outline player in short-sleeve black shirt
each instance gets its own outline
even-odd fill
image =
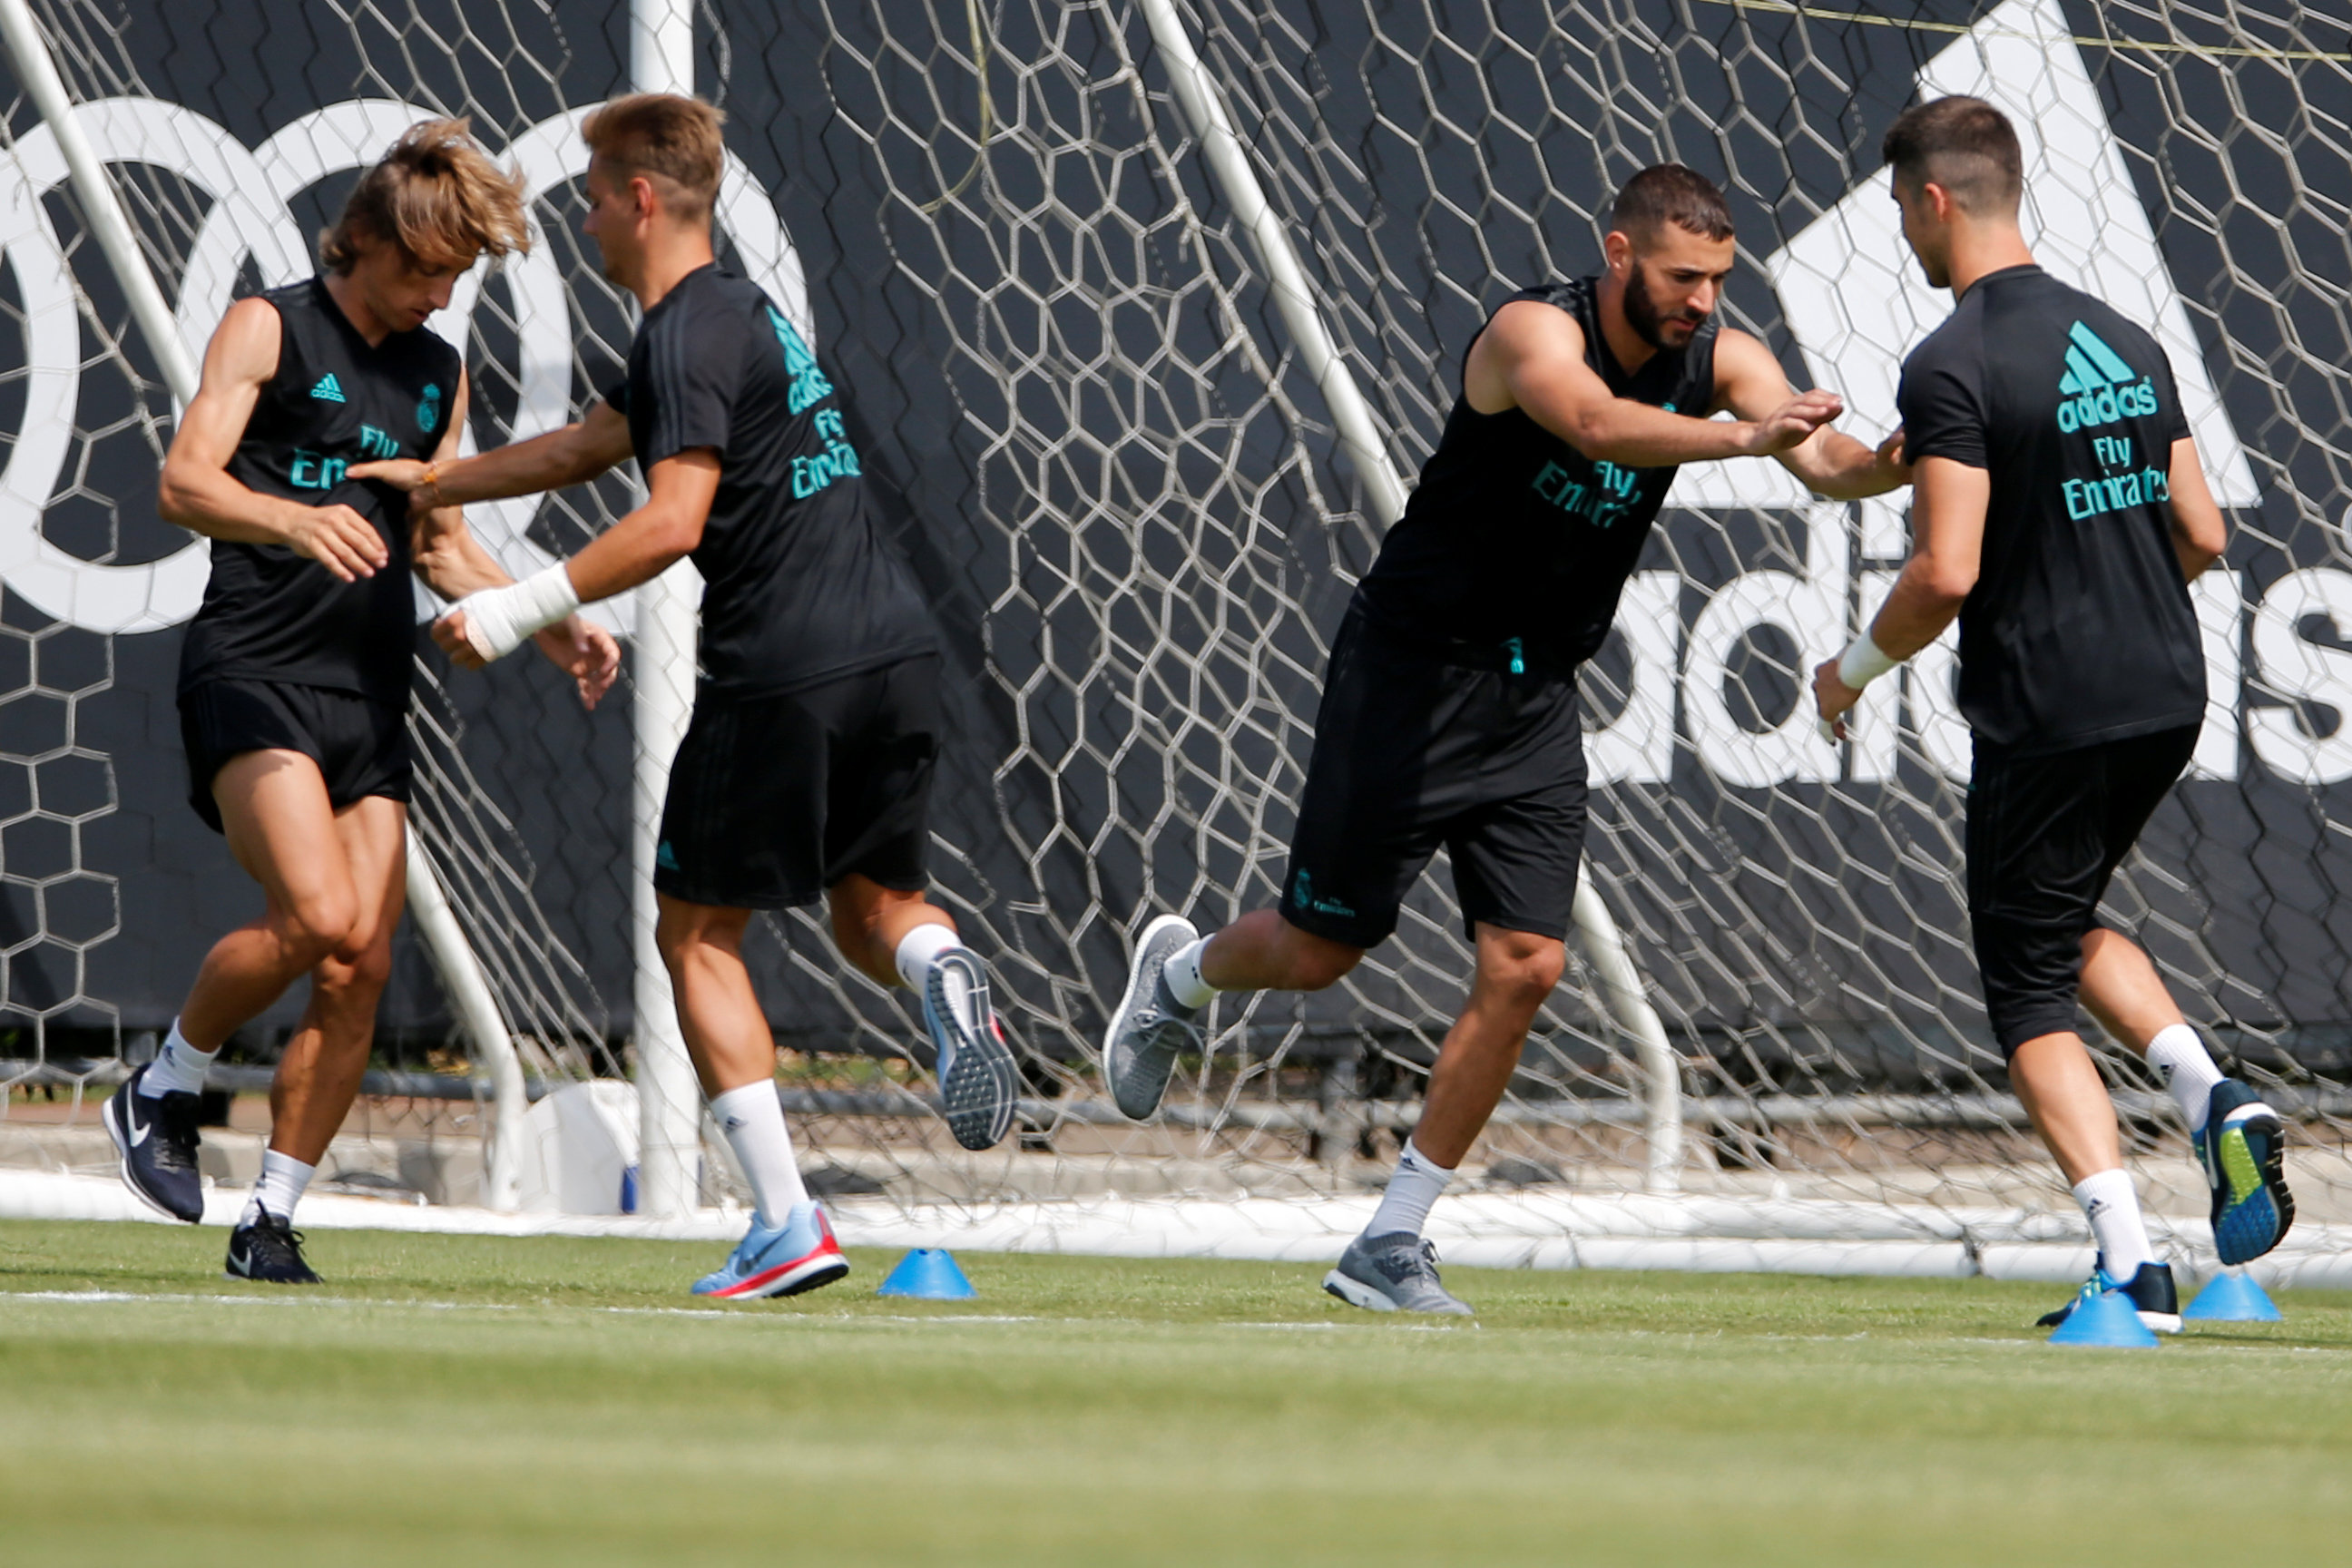
[[[2030,265],[2012,266],[1977,279],[1946,321],[1906,360],[1897,398],[1910,458],[1944,458],[1990,475],[1979,578],[1960,613],[1959,708],[1975,735],[2013,755],[2029,755],[2200,725],[2207,694],[2195,616],[2172,537],[2169,479],[2173,444],[2189,434],[2168,360],[2150,334],[2095,299]]]
[[[633,457],[646,479],[646,500],[572,558],[511,589],[468,597],[434,633],[460,662],[479,666],[571,605],[623,593],[690,556],[704,583],[694,711],[671,766],[653,869],[658,944],[677,991],[678,1023],[716,1121],[752,1190],[755,1214],[742,1242],[694,1291],[732,1299],[793,1294],[839,1279],[849,1268],[797,1166],[774,1091],[775,1043],[740,951],[752,912],[825,902],[841,954],[878,984],[905,984],[920,996],[947,1127],[966,1148],[991,1148],[1009,1132],[1020,1081],[978,958],[958,940],[953,919],[926,898],[929,801],[941,731],[938,636],[908,567],[884,539],[873,479],[847,424],[840,388],[795,322],[760,286],[716,263],[710,219],[726,165],[720,117],[707,104],[673,94],[618,99],[588,117],[587,229],[611,275],[645,308],[624,377],[566,428],[446,468],[386,467],[383,477],[412,489],[412,505],[527,494],[584,481]]]
[[[2043,1321],[2066,1322],[2076,1305],[2115,1292],[2150,1328],[2177,1331],[2180,1321],[2170,1268],[2154,1258],[2104,1085],[2076,1029],[2079,1005],[2166,1080],[2189,1125],[2210,1185],[2215,1239],[2223,1262],[2241,1263],[2273,1247],[2293,1219],[2280,1157],[2282,1122],[2247,1085],[2223,1077],[2142,951],[2097,913],[2111,876],[2191,759],[2207,701],[2200,639],[2188,584],[2221,553],[2227,529],[2206,484],[2169,363],[2149,331],[2034,264],[2016,223],[2023,165],[2015,130],[1990,104],[1953,97],[1907,110],[1885,139],[1906,235],[1931,284],[1956,290],[1955,310],[1906,361],[1897,398],[1915,476],[1912,557],[1866,632],[1815,674],[1822,720],[1836,726],[1865,686],[1959,620],[1959,706],[1975,740],[1964,833],[1967,902],[1990,1025],[2018,1092],[2075,1193],[2098,1242],[2100,1261],[2081,1297]]]
[[[886,546],[835,387],[798,331],[759,287],[713,263],[690,273],[647,311],[629,353],[626,376],[606,391],[607,400],[627,417],[632,450],[645,468],[684,451],[704,447],[719,454],[719,482],[692,561],[706,582],[699,646],[700,678],[708,691],[737,695],[782,691],[938,651],[932,618],[902,560]],[[893,872],[893,882],[919,886],[919,859]],[[786,895],[814,893],[824,883],[780,889]]]

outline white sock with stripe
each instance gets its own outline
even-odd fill
[[[263,1210],[289,1222],[317,1167],[274,1150],[264,1150],[260,1175],[239,1218],[240,1226],[253,1225]]]
[[[2211,1089],[2222,1081],[2224,1076],[2210,1058],[2200,1037],[2191,1026],[2182,1022],[2160,1030],[2149,1042],[2144,1056],[2147,1064],[2179,1105],[2192,1132],[2201,1131],[2207,1120]]]
[[[158,1055],[141,1079],[138,1091],[143,1098],[159,1098],[166,1092],[201,1093],[205,1087],[205,1073],[218,1053],[197,1050],[182,1034],[179,1020],[174,1018]]]
[[[773,1080],[761,1080],[711,1097],[710,1110],[753,1191],[759,1225],[771,1230],[782,1225],[795,1206],[808,1201],[809,1195],[795,1160],[791,1139]]]
[[[1408,1139],[1378,1207],[1364,1234],[1370,1237],[1403,1232],[1419,1237],[1433,1203],[1450,1183],[1454,1172],[1433,1163]]]
[[[2074,1185],[2073,1194],[2090,1222],[2105,1270],[2118,1283],[2128,1283],[2142,1265],[2155,1261],[2137,1194],[2127,1171],[2117,1169],[2096,1173]]]

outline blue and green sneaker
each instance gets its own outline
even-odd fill
[[[2221,1261],[2228,1267],[2242,1264],[2271,1251],[2292,1227],[2294,1204],[2283,1178],[2283,1121],[2249,1086],[2236,1079],[2224,1079],[2211,1089],[2206,1122],[2192,1140],[2211,1194],[2211,1225]]]

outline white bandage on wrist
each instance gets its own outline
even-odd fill
[[[536,632],[566,617],[578,608],[580,601],[564,563],[561,562],[528,578],[504,587],[478,591],[463,598],[457,607],[465,613],[467,640],[485,660],[495,660],[514,650]]]
[[[1895,668],[1900,661],[1888,657],[1875,643],[1868,629],[1864,628],[1841,655],[1838,667],[1839,678],[1850,688],[1860,690],[1876,679]]]

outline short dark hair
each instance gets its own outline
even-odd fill
[[[679,218],[708,219],[719,190],[725,169],[724,113],[700,99],[674,94],[639,93],[613,100],[589,114],[582,123],[582,135],[593,155],[604,157],[621,182],[641,174],[668,181],[672,187],[664,199],[674,204]]]
[[[2022,161],[2019,139],[2008,117],[1990,104],[1974,97],[1952,96],[1915,106],[1898,118],[1885,137],[1881,153],[1897,184],[1913,192],[1929,181],[1947,189],[1961,210],[1974,216],[2014,214],[2022,192]]]
[[[1668,223],[1711,240],[1732,238],[1735,225],[1720,189],[1700,174],[1681,163],[1664,163],[1643,169],[1622,187],[1612,208],[1612,227],[1636,238],[1646,237]]]

